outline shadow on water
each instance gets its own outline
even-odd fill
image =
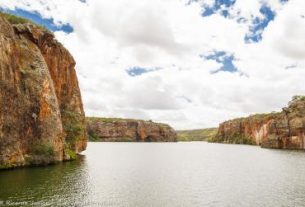
[[[55,206],[59,205],[68,206],[76,206],[80,203],[85,201],[89,193],[88,182],[89,184],[87,165],[85,161],[86,157],[80,155],[78,159],[73,161],[60,163],[60,164],[41,167],[23,168],[4,171],[0,171],[0,206]]]

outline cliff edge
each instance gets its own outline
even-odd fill
[[[31,23],[24,22],[20,23],[9,21],[6,14],[0,14],[0,169],[31,165],[49,164],[65,160],[75,159],[77,153],[86,149],[87,138],[86,134],[85,119],[83,107],[75,69],[75,61],[69,52],[55,39],[53,34],[45,29]]]
[[[289,103],[287,107],[283,108],[281,112],[276,113],[252,115],[246,118],[240,118],[224,122],[219,125],[218,134],[210,141],[227,143],[250,144],[260,145],[267,148],[290,149],[305,149],[305,96],[294,96],[292,100]]]
[[[177,136],[175,130],[166,124],[159,123],[155,123],[150,121],[136,120],[130,119],[108,118],[96,118],[92,117],[87,119],[87,129],[90,141],[103,141],[114,142],[118,141],[142,142],[173,142],[177,141]]]

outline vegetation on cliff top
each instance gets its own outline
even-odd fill
[[[12,24],[24,24],[29,23],[37,26],[42,29],[47,31],[50,32],[45,26],[38,24],[28,19],[18,16],[11,14],[1,11],[0,12],[0,16],[4,17],[6,19]]]
[[[288,103],[288,108],[294,108],[292,109],[296,108],[296,106],[300,103],[305,102],[305,96],[301,96],[297,95],[298,96],[293,96],[292,100]],[[283,109],[283,110],[287,110],[287,107],[286,107],[284,108]]]
[[[242,121],[241,120],[249,119],[252,118],[250,119],[262,120],[268,118],[274,118],[278,115],[282,113],[280,112],[272,112],[270,113],[265,113],[253,114],[246,117],[243,117],[235,118],[224,122]]]
[[[141,122],[139,121],[146,122],[150,122],[156,124],[160,125],[158,126],[167,127],[165,128],[169,127],[169,125],[162,123],[154,122],[151,120],[142,120],[138,119],[122,118],[113,118],[97,117],[86,117],[86,121],[97,121],[106,123],[121,122],[129,121],[132,122],[132,121],[137,122]]]
[[[271,118],[269,119],[275,118],[283,112],[274,112],[274,111],[270,113],[267,113],[253,114],[246,117],[235,118],[235,119],[229,120],[227,121],[231,121],[229,122],[235,121],[247,119],[258,119],[256,120]],[[293,105],[299,102],[304,102],[305,100],[305,96],[299,95],[297,95],[292,97],[291,101],[289,101],[288,106],[289,107],[293,107]],[[282,108],[285,110],[287,110],[287,107]]]
[[[12,24],[20,24],[29,23],[36,24],[30,20],[14,15],[8,13],[0,12],[0,15],[6,19]]]
[[[211,139],[216,136],[218,128],[206,128],[208,129],[203,129],[187,130],[183,130],[177,131],[178,141],[207,141]]]
[[[86,120],[89,121],[97,121],[109,123],[120,121],[144,121],[142,120],[135,119],[121,118],[112,118],[96,117],[86,117]]]

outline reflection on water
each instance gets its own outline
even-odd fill
[[[46,167],[26,168],[0,172],[0,202],[13,206],[68,206],[208,206],[305,206],[305,155],[303,151],[270,150],[252,146],[213,144],[202,142],[187,142],[183,143],[90,143],[88,149],[79,160]]]
[[[84,202],[86,200],[89,192],[87,168],[84,155],[77,160],[72,162],[68,162],[42,167],[25,168],[0,172],[0,204],[11,206],[19,206],[23,205],[38,206],[52,206],[56,205],[69,206],[67,205],[76,206],[72,204]]]

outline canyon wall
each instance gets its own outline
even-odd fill
[[[289,102],[288,107],[283,108],[281,112],[276,113],[252,115],[246,118],[240,118],[220,123],[217,135],[210,141],[228,143],[253,144],[260,145],[267,148],[290,149],[305,149],[305,96],[296,96]]]
[[[159,123],[155,123],[150,121],[136,120],[129,119],[95,118],[87,118],[87,129],[90,141],[119,141],[142,142],[173,142],[177,141],[177,137],[176,133],[173,128],[166,124]]]
[[[83,107],[75,69],[75,61],[68,51],[55,39],[53,34],[45,29],[31,23],[13,24],[9,22],[5,15],[0,14],[0,169],[22,166],[48,164],[66,160],[74,159],[78,153],[86,149],[87,138],[86,134],[85,119]]]

